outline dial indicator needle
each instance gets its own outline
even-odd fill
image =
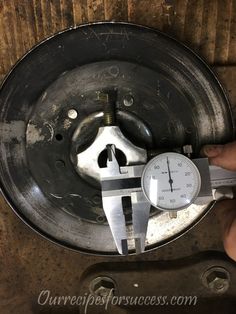
[[[169,182],[171,190],[172,193],[173,191],[173,180],[171,176],[170,165],[169,164],[169,160],[167,156],[167,165],[169,178]]]

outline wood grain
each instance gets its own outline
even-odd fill
[[[66,28],[88,22],[107,20],[126,21],[147,25],[164,31],[186,43],[203,56],[210,64],[220,64],[224,65],[230,63],[231,65],[236,63],[236,2],[232,0],[146,0],[50,0],[0,0],[0,80],[6,74],[14,63],[25,53],[37,43],[47,37]]]
[[[0,80],[4,77],[19,58],[36,44],[45,38],[63,29],[83,23],[102,20],[128,21],[148,25],[164,31],[192,47],[198,52],[211,64],[226,65],[236,65],[236,0],[230,0],[135,0],[0,0]],[[89,265],[115,259],[81,255],[59,247],[41,238],[22,223],[13,213],[1,196],[0,199],[0,314],[37,313],[60,313],[49,309],[43,309],[37,306],[37,296],[42,289],[50,289],[54,295],[78,295],[80,277]],[[130,257],[125,261],[168,259],[172,256],[181,257],[183,251],[188,255],[193,254],[195,249],[187,246],[188,236],[193,239],[198,238],[200,227],[195,227],[190,234],[178,240],[178,245],[173,243],[159,251],[146,254],[141,257]],[[236,67],[219,67],[217,70],[221,79],[228,90],[231,102],[236,109],[236,94],[235,90],[236,72]],[[202,235],[202,241],[196,244],[201,250],[218,249],[221,244],[219,229],[214,234]],[[213,213],[201,223],[211,224],[214,219]],[[207,241],[208,237],[212,237],[212,241]],[[209,247],[210,242],[215,244]]]

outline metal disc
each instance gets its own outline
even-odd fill
[[[233,139],[233,125],[230,107],[220,84],[207,66],[197,55],[175,40],[157,31],[146,27],[123,23],[98,23],[74,28],[58,34],[46,40],[34,48],[15,66],[2,85],[0,96],[0,143],[1,155],[0,168],[1,188],[6,198],[16,213],[35,230],[53,241],[74,249],[95,254],[117,254],[111,233],[102,209],[100,188],[83,179],[76,171],[73,162],[74,153],[89,145],[94,138],[102,119],[103,103],[99,100],[98,93],[105,89],[116,89],[118,97],[117,102],[117,120],[123,133],[137,145],[148,148],[171,148],[192,143],[196,157],[202,145],[206,143],[222,143]],[[152,209],[147,236],[147,250],[157,247],[168,242],[183,233],[201,218],[210,206],[193,206],[180,212],[177,218],[170,217],[166,214]],[[76,140],[72,139],[76,131],[79,135]],[[128,234],[133,229],[128,225]]]

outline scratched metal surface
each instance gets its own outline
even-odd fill
[[[172,1],[148,0],[73,0],[0,0],[0,80],[4,77],[14,63],[36,43],[58,31],[85,22],[101,20],[115,20],[130,21],[155,27],[168,33],[186,43],[199,53],[212,65],[224,65],[217,68],[220,77],[228,91],[231,101],[235,108],[236,96],[234,86],[235,82],[236,44],[236,2],[228,0],[224,1],[210,0],[189,1],[185,0]],[[88,256],[72,252],[54,245],[43,239],[28,228],[14,215],[5,201],[1,197],[0,202],[0,314],[15,313],[78,313],[77,309],[61,309],[37,306],[37,296],[42,289],[49,289],[53,295],[77,295],[80,287],[79,279],[82,273],[88,266],[98,262],[115,260],[111,258],[107,258]],[[219,228],[216,217],[213,211],[205,220],[184,237],[158,251],[140,257],[116,258],[116,260],[126,261],[168,259],[191,255],[197,250],[222,249]],[[199,235],[203,224],[212,228],[204,228],[204,232]],[[188,245],[190,240],[193,245]]]

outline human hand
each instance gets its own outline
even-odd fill
[[[229,257],[236,261],[236,200],[232,200],[222,201],[218,203],[217,208],[221,225],[223,237],[223,241],[225,250]],[[224,168],[229,170],[236,171],[236,140],[235,142],[229,143],[225,145],[207,145],[202,148],[202,154],[209,158],[210,164]]]

